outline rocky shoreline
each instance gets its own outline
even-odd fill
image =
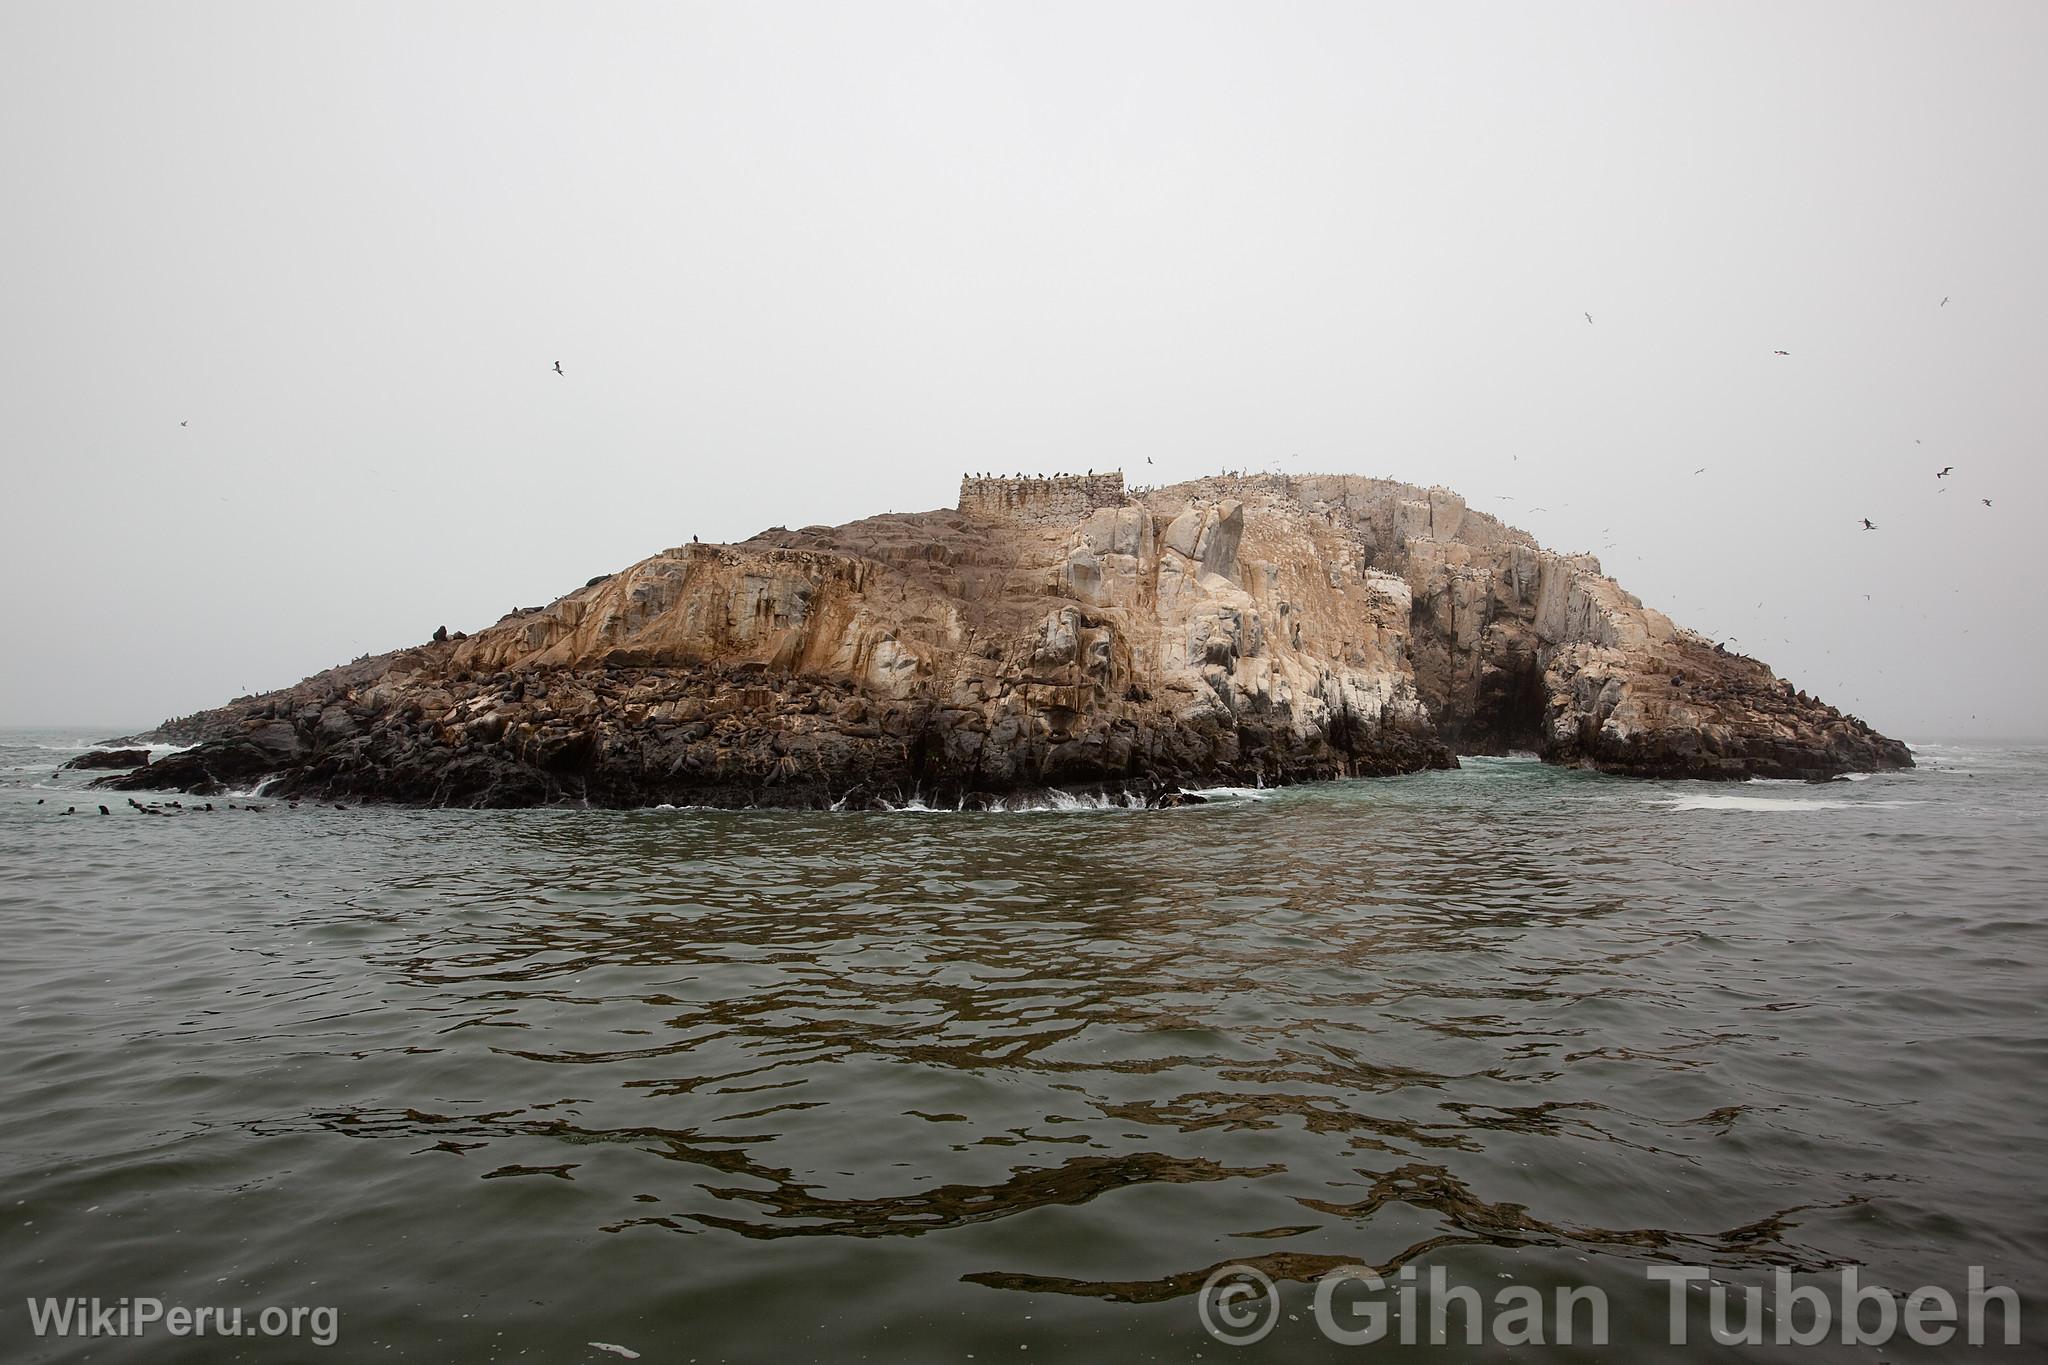
[[[907,804],[981,806],[1044,790],[1094,791],[1148,804],[1174,804],[1190,788],[1288,783],[1456,766],[1455,754],[1533,750],[1547,761],[1642,777],[1816,778],[1911,765],[1907,748],[1644,607],[1584,556],[1558,556],[1445,491],[1363,478],[1218,478],[1130,495],[1115,475],[1081,480],[965,480],[959,509],[762,534],[740,545],[681,545],[470,635],[449,634],[165,725],[131,740],[196,746],[96,785],[214,795],[264,785],[265,795],[474,807],[552,804],[836,807]]]

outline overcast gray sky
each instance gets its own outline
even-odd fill
[[[1626,587],[1898,735],[2036,735],[2047,660],[2034,609],[2048,433],[2048,4],[1506,4],[94,3],[11,0],[0,8],[0,443],[5,465],[0,723],[140,725],[542,601],[669,544],[952,503],[961,470],[1117,467],[1166,480],[1267,464],[1446,484],[1559,549],[1594,549]]]

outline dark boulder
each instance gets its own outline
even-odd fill
[[[150,756],[145,748],[96,750],[79,756],[61,765],[67,769],[133,769],[143,767],[150,763]]]
[[[168,756],[144,768],[120,776],[98,779],[93,786],[118,790],[167,790],[210,796],[247,786],[287,766],[290,755],[248,737],[213,740]]]

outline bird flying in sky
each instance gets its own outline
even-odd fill
[[[559,375],[565,375],[561,363],[558,359],[554,364],[553,369]]]
[[[1870,532],[1878,528],[1869,519],[1865,518],[1861,520],[1862,529]]]
[[[1936,476],[1938,479],[1946,477],[1953,469],[1953,465],[1945,466],[1942,470],[1937,472]]]
[[[1992,506],[1992,500],[1986,498],[1980,499],[1980,500],[1984,506],[1988,508]]]
[[[1786,350],[1774,350],[1773,354],[1780,356],[1789,356],[1790,352]]]
[[[1584,315],[1590,326],[1593,322],[1590,312],[1586,312]]]

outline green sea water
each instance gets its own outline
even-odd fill
[[[2026,1343],[1967,1352],[1968,1359],[2041,1359],[2048,1288],[2048,749],[1921,745],[1919,770],[1822,785],[1638,783],[1498,759],[1403,778],[1229,794],[1192,809],[862,813],[350,810],[234,797],[149,815],[54,768],[91,734],[0,734],[0,1361],[43,1361],[793,1361],[1961,1359],[1953,1346],[1704,1346],[1708,1281],[1694,1288],[1689,1350],[1667,1346],[1669,1293],[1648,1271],[1694,1265],[1731,1287],[1834,1283],[1845,1266],[1881,1286],[1964,1289],[1972,1266],[2022,1300]],[[1340,1261],[1475,1288],[1592,1286],[1608,1301],[1610,1345],[1335,1344],[1317,1324],[1316,1278]],[[328,1309],[333,1345],[297,1336],[37,1335],[30,1300],[129,1297],[188,1307]],[[1228,1347],[1203,1328],[1204,1281],[1233,1264],[1269,1277],[1279,1308],[1256,1346]]]

